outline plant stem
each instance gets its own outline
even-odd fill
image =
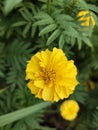
[[[47,0],[47,10],[48,14],[50,14],[51,6],[51,0]]]

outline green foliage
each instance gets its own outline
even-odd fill
[[[18,130],[16,129],[21,130],[32,130],[30,129],[34,130],[38,129],[43,130],[55,130],[55,128],[44,127],[41,125],[39,124],[43,122],[42,118],[43,116],[42,112],[38,112],[40,113],[37,113],[30,115],[25,118],[24,118],[21,120],[16,121],[14,125],[13,124],[7,125],[3,127],[0,128],[0,130]]]
[[[21,2],[23,1],[21,0],[16,0],[14,3],[13,0],[6,0],[5,2],[4,9],[4,13],[7,14],[13,9],[14,9],[15,6]]]
[[[4,72],[5,68],[4,63],[5,65],[5,54],[3,53],[4,49],[4,43],[0,43],[0,77],[4,77]]]
[[[70,100],[71,99],[75,100],[80,103],[85,104],[87,99],[88,95],[84,90],[83,86],[79,85],[76,87],[76,88],[75,92],[70,96]]]
[[[27,61],[30,56],[31,56],[32,52],[32,48],[29,47],[31,47],[31,43],[30,42],[26,42],[19,40],[20,41],[16,40],[14,41],[8,45],[6,52],[7,50],[6,54],[7,52],[7,60],[8,64],[12,66],[17,68],[18,69],[22,68],[20,67],[24,68]]]
[[[63,128],[69,130],[73,129],[78,130],[98,130],[98,110],[96,109],[98,106],[98,44],[98,4],[97,0],[28,0],[30,1],[24,0],[0,0],[0,116],[0,121],[2,121],[2,116],[10,112],[11,114],[15,111],[21,111],[25,109],[28,113],[29,106],[33,112],[33,107],[40,104],[43,101],[36,98],[31,94],[26,85],[25,76],[25,71],[26,65],[32,55],[41,50],[48,48],[51,50],[55,47],[60,48],[65,52],[68,59],[73,59],[78,69],[78,75],[77,77],[80,83],[76,88],[75,92],[67,99],[74,99],[79,103],[80,107],[80,111],[77,119],[73,122],[67,123],[65,120],[66,127]],[[38,111],[36,108],[36,113],[29,112],[30,116],[25,117],[25,113],[20,114],[21,118],[18,118],[17,114],[16,117],[21,120],[14,121],[14,119],[7,125],[0,127],[0,130],[54,130],[58,129],[59,125],[62,125],[57,119],[53,120],[52,125],[48,126],[50,124],[44,124],[45,110]],[[89,10],[93,12],[93,16],[96,23],[95,27],[92,29],[92,22],[90,19],[90,26],[86,29],[80,24],[85,21],[79,21],[79,17],[76,15],[82,10]],[[51,113],[55,111],[58,113],[58,110],[54,110],[54,108],[49,108],[51,109]],[[43,108],[43,105],[39,106]],[[8,120],[13,117],[11,117],[6,120]],[[87,14],[85,17],[89,16]],[[93,81],[93,86],[91,85]],[[11,122],[15,121],[13,124]],[[55,128],[50,127],[54,126]],[[62,118],[60,121],[62,122]]]
[[[82,41],[90,47],[92,47],[92,44],[88,38],[88,33],[84,33],[87,31],[83,31],[83,27],[80,27],[79,23],[77,23],[76,18],[78,16],[73,16],[73,13],[72,15],[71,13],[72,17],[68,15],[65,14],[64,10],[58,10],[56,7],[56,9],[52,11],[51,15],[47,14],[49,13],[42,12],[38,12],[38,14],[36,14],[35,19],[39,20],[33,24],[35,25],[33,26],[38,26],[40,30],[41,27],[41,32],[39,29],[39,36],[47,36],[45,35],[49,34],[49,36],[47,40],[46,45],[49,45],[56,40],[60,41],[59,42],[59,47],[62,48],[63,48],[64,44],[71,44],[72,47],[74,45],[76,40],[79,42],[77,42],[78,44],[78,48],[81,49],[82,45]]]
[[[98,111],[95,111],[93,115],[93,117],[94,117],[92,126],[96,128],[94,129],[98,128]]]
[[[1,119],[3,120],[0,120],[0,126],[3,126],[10,123],[25,117],[36,112],[37,111],[39,111],[44,108],[50,105],[50,104],[48,101],[47,103],[43,102],[45,103],[40,103],[36,105],[31,106],[27,108],[25,108],[21,110],[16,111],[11,113],[5,114],[7,115],[2,115],[0,118]]]

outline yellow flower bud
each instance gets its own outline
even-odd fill
[[[79,18],[79,21],[83,21],[82,24],[80,25],[88,27],[90,25],[90,20],[92,21],[92,27],[94,27],[96,23],[95,22],[94,18],[93,18],[93,12],[90,11],[80,11],[77,16],[81,18]],[[88,15],[87,17],[85,15]],[[88,14],[89,14],[89,15]]]
[[[65,120],[70,120],[68,121],[74,120],[77,116],[79,110],[79,106],[77,102],[73,100],[67,100],[63,102],[60,107],[60,111],[61,115]]]

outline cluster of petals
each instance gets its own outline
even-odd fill
[[[95,22],[94,18],[93,17],[93,13],[90,11],[85,10],[87,11],[85,11],[84,9],[82,12],[81,10],[78,14],[78,16],[79,18],[80,16],[79,21],[82,21],[82,24],[80,25],[88,27],[90,24],[90,20],[92,23],[92,27],[94,27],[96,23]]]
[[[77,102],[73,100],[66,100],[61,104],[60,109],[61,116],[66,120],[70,120],[69,121],[73,120],[77,117],[79,110],[79,106]]]
[[[59,101],[61,99],[68,98],[70,94],[71,94],[74,92],[75,88],[78,83],[78,82],[76,78],[77,74],[77,69],[75,65],[73,60],[68,60],[65,54],[61,49],[53,48],[53,50],[51,51],[47,49],[45,51],[41,51],[37,53],[31,57],[30,61],[28,61],[26,69],[26,80],[28,80],[28,84],[27,85],[29,89],[30,89],[32,94],[33,94],[37,97],[42,99],[46,101],[51,101],[51,102],[55,101]]]

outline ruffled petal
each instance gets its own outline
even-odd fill
[[[42,96],[43,99],[47,101],[53,101],[54,91],[55,90],[51,87],[46,87],[48,88],[43,89]]]
[[[38,87],[39,88],[45,88],[45,85],[43,80],[35,80],[34,82],[34,86]]]
[[[31,93],[36,94],[38,93],[39,89],[38,87],[34,86],[33,80],[32,82],[31,80],[27,85],[28,87],[31,91]]]

